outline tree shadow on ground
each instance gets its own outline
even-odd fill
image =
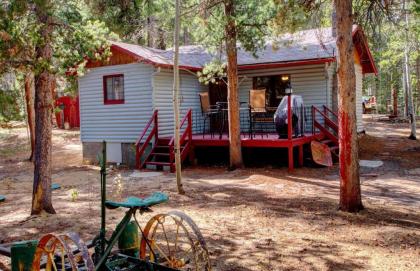
[[[321,187],[319,195],[304,193],[297,195],[278,190],[250,185],[246,186],[240,183],[247,178],[239,175],[236,183],[234,178],[226,184],[211,184],[218,179],[214,176],[203,181],[199,179],[185,179],[184,184],[187,190],[187,196],[178,196],[173,182],[166,180],[156,180],[153,184],[129,181],[127,189],[130,195],[143,197],[155,191],[157,187],[169,194],[171,199],[168,204],[156,208],[160,213],[172,209],[181,209],[197,220],[209,247],[212,262],[216,270],[296,270],[297,268],[309,270],[360,270],[367,269],[368,258],[350,256],[346,251],[346,240],[340,241],[328,240],[329,233],[339,230],[346,231],[348,227],[362,226],[377,227],[391,226],[416,230],[420,229],[419,216],[415,213],[407,213],[391,208],[369,208],[357,214],[347,214],[337,210],[338,185],[325,183],[294,176],[284,177],[288,182],[306,187]],[[70,200],[65,189],[54,193],[54,200],[58,215],[17,220],[12,223],[1,223],[0,235],[5,242],[39,238],[44,233],[73,231],[80,232],[84,240],[89,240],[97,233],[99,226],[99,182],[95,179],[93,184],[84,184],[80,182],[75,186],[80,188],[80,195],[75,203]],[[108,211],[109,229],[117,223],[124,213],[122,209]],[[380,239],[384,246],[394,247],[401,243],[398,238]],[[30,197],[21,193],[19,204],[30,207]],[[308,237],[303,237],[310,231],[318,233]],[[357,240],[367,246],[371,245],[369,241]],[[7,205],[11,213],[16,206]],[[143,217],[139,220],[144,223],[148,217]],[[93,198],[88,190],[87,185],[93,192]],[[288,225],[289,220],[294,223]]]

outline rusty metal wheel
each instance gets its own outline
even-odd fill
[[[205,241],[198,227],[189,216],[179,211],[172,211],[168,213],[156,215],[148,221],[143,231],[146,238],[142,238],[140,245],[140,258],[143,259],[153,261],[165,266],[180,270],[210,271],[211,267],[207,247]]]
[[[94,271],[94,265],[87,248],[85,244],[75,232],[61,235],[51,234],[44,235],[40,240],[36,249],[31,269],[36,270],[73,271],[79,270]]]

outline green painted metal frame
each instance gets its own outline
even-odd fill
[[[100,172],[101,176],[101,226],[99,235],[92,241],[95,248],[95,255],[94,259],[95,266],[95,270],[107,270],[106,265],[112,250],[112,249],[117,242],[131,220],[135,215],[138,210],[141,214],[145,212],[150,211],[150,207],[132,207],[128,209],[123,218],[118,224],[112,234],[108,241],[106,238],[106,174],[107,176],[106,167],[107,162],[106,149],[106,142],[103,140],[102,151],[102,156],[97,158],[100,162],[101,168]],[[137,259],[139,263],[144,263],[145,268],[151,267],[151,269],[145,269],[150,271],[169,270],[177,270],[163,266],[161,267],[155,263],[148,263],[148,261]],[[154,254],[153,249],[147,241],[150,250]],[[139,228],[143,238],[144,236],[143,231]]]

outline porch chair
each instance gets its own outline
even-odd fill
[[[269,122],[272,122],[272,119],[267,118],[266,97],[266,89],[251,89],[249,92],[249,107],[250,129],[250,135],[251,139],[253,138],[254,128],[254,127],[256,123],[260,123],[260,125],[262,125]]]
[[[207,118],[208,119],[209,119],[210,130],[211,136],[212,138],[214,136],[214,132],[211,128],[211,120],[216,117],[218,117],[219,113],[220,112],[218,107],[214,105],[211,105],[210,102],[209,93],[207,92],[202,92],[200,93],[199,93],[201,108],[202,115],[203,119],[203,139],[205,135],[206,125]]]

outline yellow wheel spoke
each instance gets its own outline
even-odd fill
[[[61,253],[62,253],[61,257],[62,267],[62,271],[65,271],[65,256],[64,258],[65,254],[64,251],[64,247],[61,247]]]
[[[176,235],[174,249],[174,254],[176,254],[178,241],[179,228],[179,224],[177,221],[176,225],[177,223]]]
[[[165,227],[164,227],[163,223],[160,223],[165,237],[167,245],[169,256],[173,256],[172,255],[170,247],[170,243],[166,233]]]
[[[169,264],[171,261],[169,258],[157,244],[155,243],[154,245],[157,249],[164,257],[168,262]]]

